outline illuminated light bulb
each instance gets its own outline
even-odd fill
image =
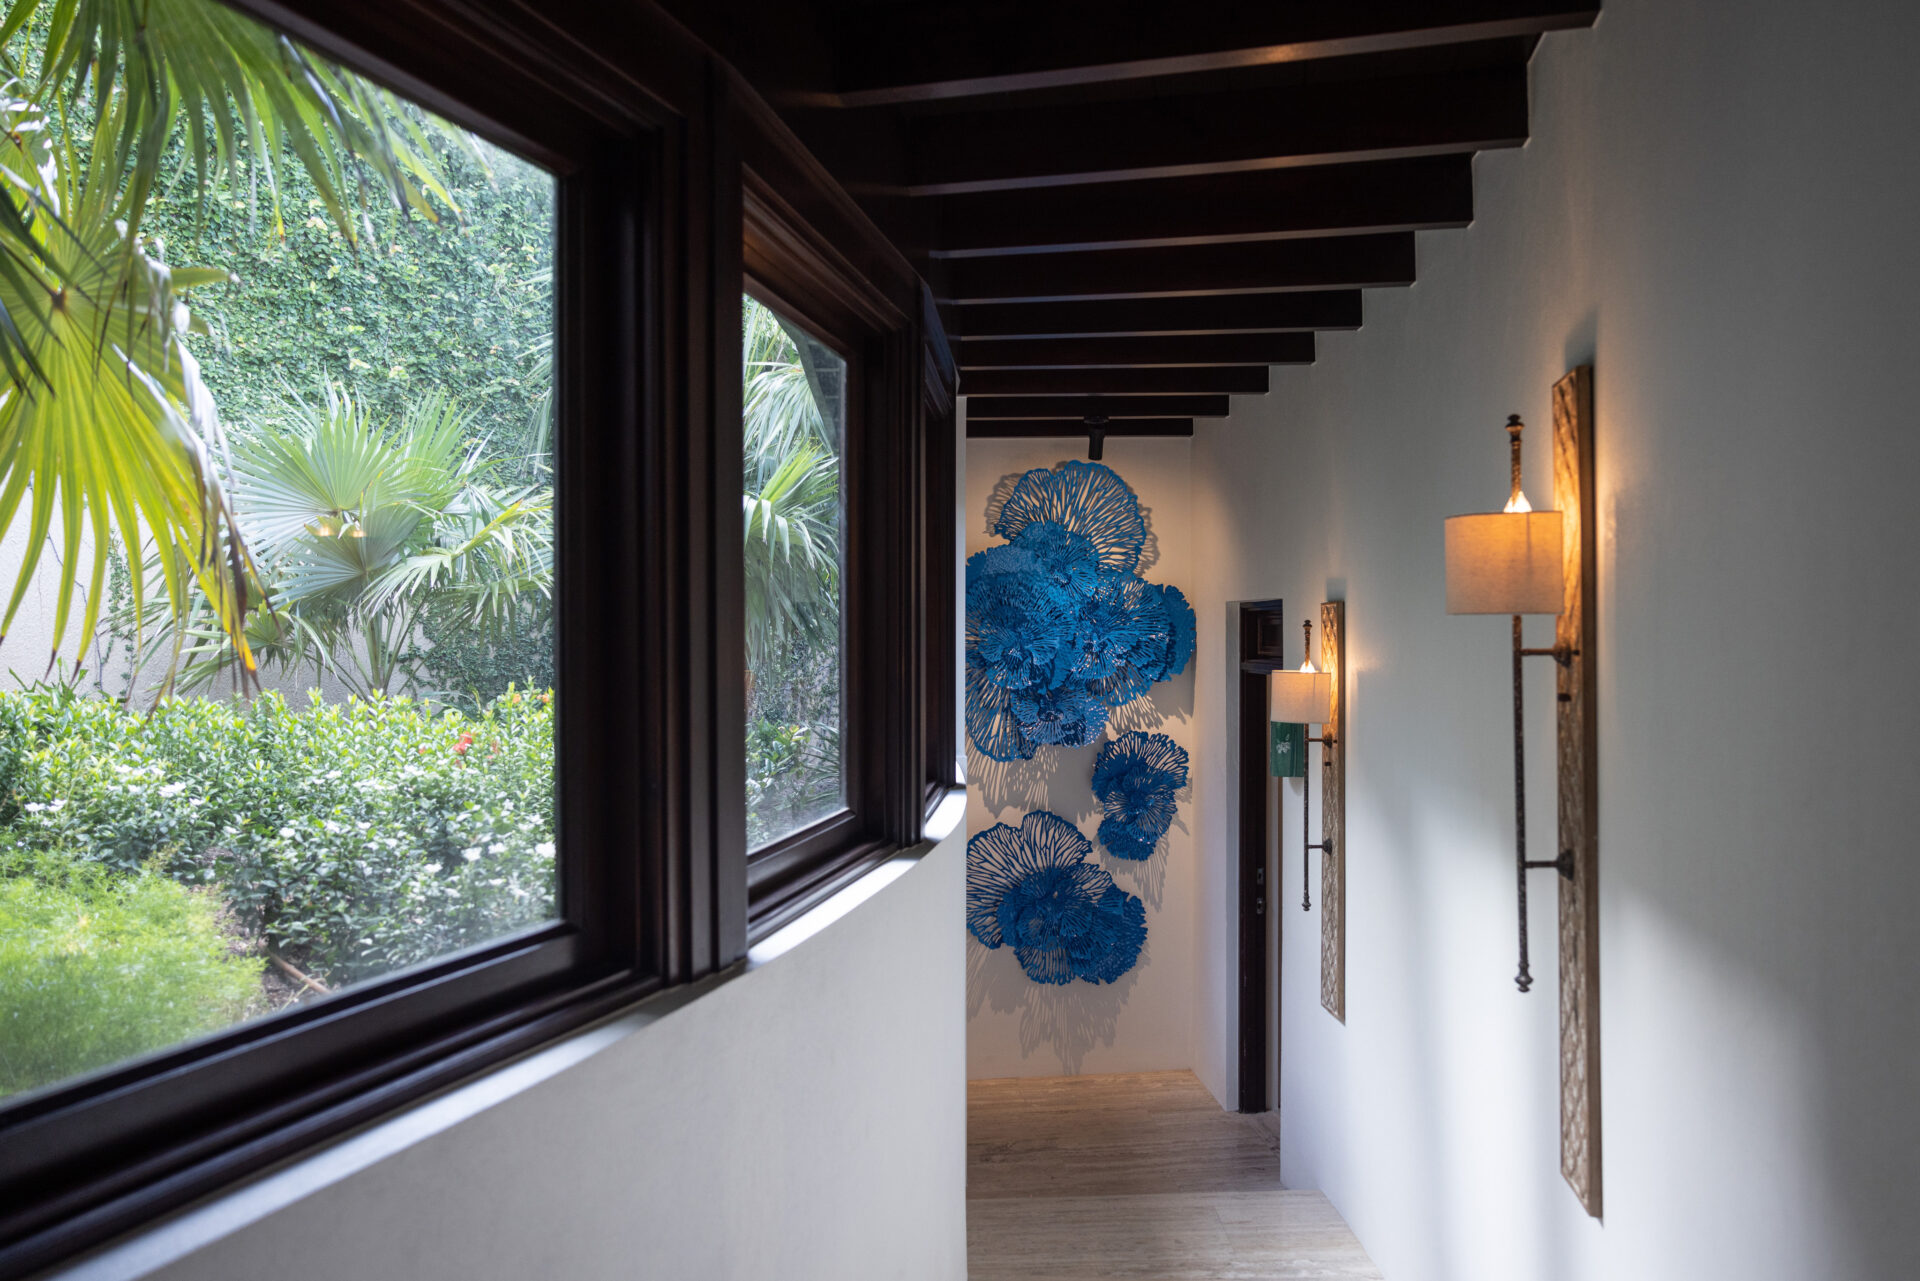
[[[1516,489],[1513,495],[1504,506],[1503,511],[1508,514],[1529,513],[1534,511],[1523,491]]]

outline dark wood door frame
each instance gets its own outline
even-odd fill
[[[1269,1097],[1270,921],[1275,896],[1269,880],[1268,798],[1269,786],[1268,674],[1284,665],[1284,609],[1278,599],[1239,603],[1238,757],[1239,805],[1238,922],[1239,926],[1238,1109],[1242,1113],[1263,1112],[1273,1106]]]

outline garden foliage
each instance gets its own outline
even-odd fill
[[[0,859],[51,859],[124,877],[159,872],[182,885],[218,890],[236,926],[323,982],[337,985],[438,956],[550,917],[554,913],[553,724],[550,695],[511,693],[472,717],[406,699],[320,701],[296,711],[271,692],[246,703],[173,698],[145,716],[63,690],[0,693],[0,766],[5,772],[7,823],[0,830]]]
[[[17,853],[0,856],[0,1056],[0,1095],[26,1090],[229,1025],[262,1007],[261,959],[235,947],[221,928],[219,898],[212,890],[188,888],[148,868],[125,874],[59,855],[24,858]]]

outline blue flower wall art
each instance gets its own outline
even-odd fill
[[[1177,791],[1188,784],[1188,753],[1166,735],[1132,731],[1104,744],[1095,759],[1092,778],[1093,793],[1107,812],[1098,829],[1099,842],[1115,857],[1140,861],[1149,858],[1175,819]]]
[[[978,751],[1001,762],[1032,759],[1040,745],[1087,747],[1105,732],[1109,712],[1145,694],[1153,684],[1183,672],[1194,651],[1195,614],[1178,588],[1147,582],[1136,572],[1147,528],[1134,492],[1104,464],[1069,461],[1052,470],[1036,469],[1022,475],[1000,512],[994,531],[1009,542],[975,554],[967,563],[966,665],[968,733]]]
[[[1135,966],[1146,936],[1144,903],[1119,888],[1107,871],[1087,860],[1093,845],[1072,823],[1049,810],[1028,812],[1018,828],[1002,823],[977,834],[969,840],[966,903],[968,930],[989,950],[1011,945],[1026,974],[1037,983],[1063,985],[1075,979],[1111,984]]]

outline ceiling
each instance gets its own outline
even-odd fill
[[[1064,435],[1099,426],[1104,435],[1191,435],[1195,420],[1226,415],[1230,396],[1266,393],[1270,365],[1312,362],[1319,331],[1357,328],[1364,320],[1363,289],[1410,286],[1416,276],[1415,231],[1464,227],[1473,217],[1472,154],[1525,143],[1528,126],[1527,62],[1541,33],[1591,25],[1600,0],[1266,0],[1256,3],[1053,0],[789,0],[668,0],[666,6],[745,74],[932,286],[960,367],[970,436]]]

